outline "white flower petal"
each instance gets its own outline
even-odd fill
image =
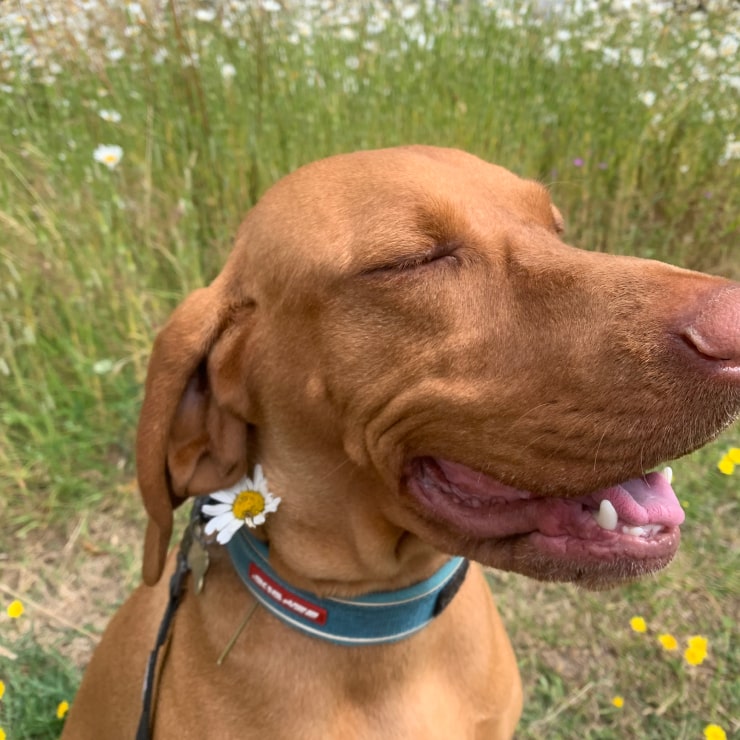
[[[254,470],[254,479],[253,481],[255,489],[261,492],[266,492],[266,481],[261,464],[256,464]]]
[[[219,491],[214,493],[209,494],[210,498],[223,503],[232,504],[236,496],[235,494],[227,491]]]
[[[240,529],[244,522],[240,520],[233,519],[224,529],[220,531],[217,537],[217,541],[221,544],[227,544],[233,535]]]
[[[220,503],[218,504],[207,504],[202,507],[203,513],[211,517],[220,515],[231,511],[231,503]]]
[[[216,530],[215,521],[211,518],[205,525],[203,530],[205,535],[209,535],[213,534]]]
[[[268,513],[272,513],[276,512],[281,501],[282,500],[278,497],[272,498],[266,502],[264,512]]]
[[[217,530],[222,530],[230,524],[228,523],[235,521],[233,513],[229,511],[214,518],[209,521],[204,529],[206,534],[211,534]]]

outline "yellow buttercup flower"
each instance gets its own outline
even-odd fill
[[[0,699],[2,699],[4,695],[5,691],[5,684],[1,679],[0,682]]]
[[[70,706],[68,701],[64,700],[59,703],[56,712],[56,718],[60,719],[64,718],[68,711]]]
[[[684,657],[689,665],[696,666],[701,665],[706,657],[706,653],[702,651],[695,649],[689,648],[684,651]]]
[[[707,656],[708,641],[707,638],[700,636],[691,636],[688,641],[688,647],[684,652],[684,659],[691,665],[696,666],[701,664]]]
[[[8,606],[6,611],[9,617],[16,619],[20,617],[24,612],[24,608],[22,603],[18,600],[13,600]]]
[[[5,731],[1,728],[0,729],[0,740],[6,740],[6,735]]]
[[[726,740],[726,734],[724,730],[719,725],[715,724],[708,724],[704,729],[704,737],[708,740]]]
[[[630,619],[630,625],[633,631],[640,633],[646,632],[647,626],[645,620],[641,616],[637,616]]]
[[[735,469],[735,463],[730,459],[729,455],[725,455],[720,460],[717,465],[718,470],[725,475],[732,475]]]
[[[665,650],[672,651],[676,650],[678,647],[678,643],[676,639],[673,635],[666,633],[658,635],[658,639]]]
[[[706,653],[708,646],[708,639],[702,636],[693,636],[688,639],[688,644],[689,648]]]
[[[618,695],[612,698],[612,705],[618,708],[622,708],[624,704],[624,699],[622,696]]]
[[[720,460],[717,466],[720,472],[726,475],[732,475],[735,471],[736,467],[740,466],[740,448],[736,447],[732,447],[727,452]]]

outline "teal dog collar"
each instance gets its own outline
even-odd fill
[[[452,558],[428,579],[398,591],[372,593],[350,598],[322,598],[310,592],[295,588],[280,578],[268,564],[269,550],[266,544],[258,540],[244,527],[236,533],[226,545],[235,569],[248,589],[260,604],[288,625],[308,635],[342,645],[370,645],[396,642],[412,635],[426,626],[448,605],[463,583],[469,565],[468,561],[460,557]]]

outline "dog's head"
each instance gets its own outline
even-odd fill
[[[328,539],[313,511],[318,509],[330,526],[359,517],[373,520],[389,540],[410,534],[442,550],[538,577],[604,585],[664,566],[677,550],[682,512],[667,480],[650,468],[702,445],[733,420],[740,408],[740,285],[651,261],[580,251],[562,242],[563,221],[544,187],[457,150],[413,147],[337,156],[302,168],[275,185],[243,221],[232,254],[216,281],[186,298],[157,338],[151,361],[137,447],[139,482],[150,517],[145,556],[145,581],[158,579],[172,527],[172,509],[188,497],[229,486],[260,460],[284,504],[273,528],[303,525],[302,536]],[[312,501],[294,491],[304,485]]]

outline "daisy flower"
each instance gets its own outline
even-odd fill
[[[117,166],[123,155],[123,150],[120,146],[114,145],[103,145],[101,144],[96,147],[93,154],[94,159],[99,162],[106,165],[111,170]]]
[[[203,513],[211,517],[204,529],[206,536],[218,531],[217,540],[220,544],[226,544],[239,529],[245,524],[252,529],[266,522],[266,514],[276,512],[281,501],[280,497],[275,497],[269,492],[266,479],[263,473],[261,465],[256,465],[254,469],[254,479],[245,477],[230,488],[210,494],[210,497],[219,503],[203,505]]]
[[[107,122],[120,123],[122,119],[121,115],[118,111],[114,110],[108,110],[104,109],[99,111],[100,118]]]

